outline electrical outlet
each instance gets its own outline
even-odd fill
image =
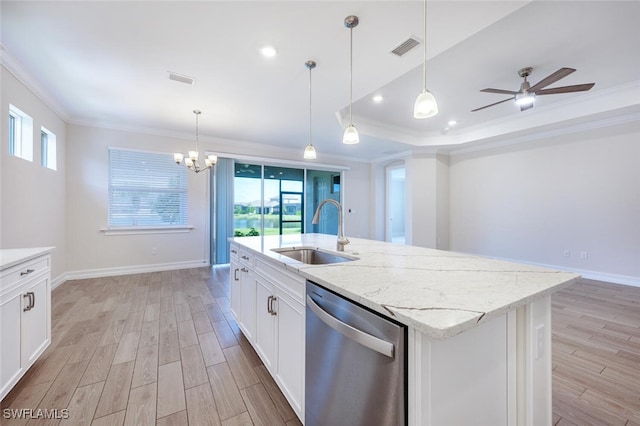
[[[586,251],[581,251],[580,254],[580,259],[587,260],[588,258],[588,252]]]
[[[563,253],[563,256],[566,257],[570,257],[570,250],[566,249],[565,249]]]

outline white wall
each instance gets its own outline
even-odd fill
[[[640,285],[640,123],[636,122],[572,135],[566,135],[473,154],[452,155],[450,164],[450,248],[454,250],[561,267],[582,272],[584,276]],[[587,252],[589,258],[581,259],[580,252]],[[564,257],[564,250],[569,250],[571,257]]]
[[[68,153],[67,161],[75,166],[68,171],[67,189],[68,257],[68,271],[72,277],[97,276],[106,274],[196,266],[208,262],[209,250],[209,179],[208,172],[197,174],[189,172],[189,222],[194,228],[189,233],[107,235],[102,231],[107,225],[108,193],[108,147],[112,146],[161,152],[186,151],[193,146],[193,140],[174,137],[75,125],[68,125]],[[347,165],[351,168],[345,172],[344,194],[345,212],[345,231],[347,236],[368,237],[369,224],[368,211],[369,168],[367,163],[332,162],[338,165]],[[287,160],[300,160],[302,148],[299,153],[234,142],[218,141],[208,141],[200,138],[201,150],[209,149],[216,152],[276,158]],[[308,167],[313,167],[314,162],[307,162]],[[152,254],[153,247],[157,248],[157,254]],[[350,207],[353,213],[347,213]]]
[[[0,188],[0,247],[4,249],[28,247],[55,246],[56,248],[52,255],[52,277],[54,281],[66,271],[65,208],[65,174],[67,169],[65,160],[66,142],[66,124],[32,92],[2,65],[1,70],[1,111]],[[8,126],[9,104],[13,105],[33,118],[34,153],[32,162],[9,155]],[[40,130],[42,126],[56,134],[57,162],[57,170],[51,170],[41,166]]]
[[[152,270],[160,267],[164,268],[196,266],[208,263],[208,204],[207,200],[208,172],[198,174],[189,172],[189,200],[188,221],[194,228],[186,233],[107,235],[102,231],[107,227],[108,201],[108,147],[117,147],[171,153],[175,150],[185,151],[189,148],[188,141],[168,137],[74,125],[69,125],[67,161],[75,166],[68,169],[67,177],[67,222],[68,272],[73,276],[99,275],[130,270]],[[158,254],[151,254],[155,246]]]

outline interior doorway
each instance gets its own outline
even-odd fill
[[[405,188],[406,170],[404,164],[397,164],[386,167],[386,212],[385,241],[402,244],[406,243],[405,234]]]

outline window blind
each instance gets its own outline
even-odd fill
[[[109,201],[108,220],[109,228],[128,227],[157,227],[183,225],[187,225],[188,215],[188,199],[187,172],[186,168],[177,165],[170,154],[137,151],[109,148]]]

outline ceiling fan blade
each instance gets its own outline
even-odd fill
[[[575,92],[587,91],[591,89],[596,83],[590,83],[588,84],[583,84],[568,86],[559,87],[547,89],[538,90],[535,95],[540,95],[557,94]]]
[[[472,112],[478,111],[486,108],[500,104],[514,99],[512,96],[511,98],[510,98],[497,102],[491,104],[478,108],[471,111]]]
[[[576,71],[576,69],[570,68],[562,68],[557,71],[551,74],[542,80],[537,83],[529,89],[530,92],[534,92],[547,86],[563,78]]]
[[[484,89],[480,90],[481,92],[492,93],[503,94],[507,94],[514,95],[518,93],[519,92],[500,89],[485,88],[487,89]]]

